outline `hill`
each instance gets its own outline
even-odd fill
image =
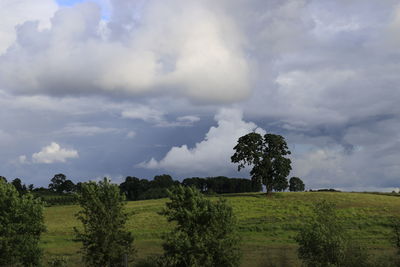
[[[271,262],[285,262],[284,265],[299,266],[296,254],[296,244],[293,239],[302,223],[310,214],[312,206],[317,202],[324,199],[336,203],[340,216],[354,238],[367,246],[371,254],[378,254],[393,253],[394,250],[390,240],[391,234],[390,219],[400,214],[400,197],[385,195],[361,193],[327,192],[315,192],[293,193],[287,192],[283,193],[275,193],[272,198],[266,198],[264,194],[256,193],[223,195],[233,207],[237,217],[241,236],[243,253],[242,266],[267,266]],[[144,258],[150,255],[162,253],[161,242],[161,235],[172,227],[163,216],[158,214],[163,208],[168,199],[129,201],[126,206],[130,216],[128,227],[135,237],[134,243],[138,250],[137,258]],[[64,255],[68,257],[68,266],[80,266],[80,257],[77,253],[80,244],[73,241],[74,234],[73,227],[80,226],[74,215],[80,207],[74,205],[49,207],[45,208],[45,220],[47,231],[43,236],[41,244],[45,251],[45,262],[52,257]]]

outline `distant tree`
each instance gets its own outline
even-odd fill
[[[81,231],[75,228],[76,240],[83,243],[82,251],[84,256],[83,259],[88,266],[123,266],[125,256],[130,262],[134,256],[133,237],[131,233],[125,229],[125,225],[128,217],[127,213],[123,210],[125,197],[121,194],[118,186],[110,183],[105,177],[104,180],[97,183],[93,182],[85,183],[81,185],[81,189],[78,195],[78,202],[82,208],[77,214],[77,218],[83,223],[83,230]]]
[[[43,219],[43,205],[38,199],[34,199],[30,193],[21,196],[13,185],[7,183],[0,178],[0,266],[39,266],[42,253],[39,243],[41,233],[45,230]]]
[[[34,185],[33,184],[29,184],[28,189],[31,193],[34,189]]]
[[[76,190],[76,185],[70,180],[66,180],[62,185],[62,192],[71,193],[71,192],[75,192]]]
[[[157,188],[168,188],[174,185],[174,182],[171,176],[167,174],[162,174],[164,175],[156,175],[153,180],[152,183],[152,187]]]
[[[6,178],[7,177],[1,176],[0,175],[0,180],[1,180],[7,183],[8,182]]]
[[[199,191],[203,193],[207,191],[207,183],[205,178],[195,177],[191,177],[193,178],[186,178],[182,181],[182,185],[186,186],[193,187],[197,188]]]
[[[67,180],[67,178],[64,174],[60,173],[60,174],[53,175],[55,176],[51,179],[51,182],[48,187],[51,190],[61,194],[65,192],[68,193],[75,191],[76,191],[76,187],[74,183],[70,180]]]
[[[291,169],[291,159],[284,157],[292,153],[288,149],[287,143],[282,136],[273,134],[266,134],[263,136],[257,133],[250,133],[239,138],[238,143],[234,148],[235,152],[231,159],[232,163],[238,163],[238,172],[247,165],[253,165],[252,169],[250,173],[253,180],[259,181],[266,186],[267,192],[267,196],[271,194],[276,181],[279,181],[288,176]]]
[[[165,252],[163,260],[167,266],[238,266],[240,257],[239,239],[236,231],[235,218],[231,207],[227,204],[225,200],[220,199],[216,202],[212,202],[204,197],[196,188],[179,186],[169,191],[171,201],[167,203],[164,212],[168,220],[176,223],[175,229],[171,232],[164,236],[164,240],[163,247]]]
[[[64,174],[60,173],[60,174],[53,175],[55,176],[51,179],[51,182],[48,187],[52,190],[58,193],[62,193],[64,189],[63,188],[63,184],[64,184],[66,180],[66,176]]]
[[[144,191],[141,187],[140,179],[136,177],[133,177],[129,176],[127,177],[126,177],[124,182],[119,185],[119,187],[121,191],[126,197],[129,200],[137,200],[139,199],[139,195],[143,193]]]
[[[291,177],[289,181],[289,190],[292,192],[300,192],[305,190],[305,186],[303,182],[300,178],[296,177]]]
[[[27,189],[24,183],[23,185],[21,179],[17,178],[13,179],[15,180],[12,180],[11,184],[15,187],[19,194],[23,194],[27,193],[28,190]]]
[[[281,192],[286,190],[289,186],[288,179],[287,181],[286,177],[278,177],[274,182],[273,189],[276,191]]]

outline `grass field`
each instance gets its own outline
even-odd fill
[[[391,217],[400,215],[400,197],[362,193],[304,192],[306,193],[275,193],[272,198],[266,198],[264,194],[257,193],[245,194],[233,194],[224,196],[233,207],[238,220],[239,230],[242,240],[242,247],[243,253],[242,266],[267,266],[271,262],[289,260],[290,266],[300,266],[296,254],[296,244],[293,239],[302,223],[310,214],[312,206],[317,202],[324,199],[336,203],[341,218],[353,237],[368,247],[371,254],[381,255],[395,253],[390,240],[391,234],[390,221]],[[162,210],[167,199],[151,200],[128,202],[126,206],[127,210],[131,216],[128,222],[128,229],[134,233],[138,259],[144,258],[150,255],[162,253],[161,242],[161,235],[173,227],[158,212]],[[56,256],[68,256],[68,266],[81,266],[79,251],[80,244],[73,241],[73,226],[79,226],[79,222],[75,219],[74,215],[80,207],[73,205],[67,206],[57,206],[45,208],[45,221],[48,231],[43,235],[41,244],[45,252],[44,263]]]

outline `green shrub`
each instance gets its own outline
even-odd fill
[[[52,258],[48,261],[48,265],[52,267],[67,267],[68,265],[68,258],[64,256],[57,256]]]
[[[303,227],[295,240],[299,243],[298,254],[299,258],[303,261],[306,266],[320,267],[331,266],[337,266],[344,260],[346,243],[346,236],[343,228],[336,213],[335,205],[326,201],[323,201],[316,204],[314,208],[314,214]]]
[[[36,199],[29,193],[21,196],[12,184],[8,184],[4,180],[0,179],[0,266],[13,266],[17,265],[28,266],[39,266],[42,251],[39,247],[40,234],[46,229],[43,222],[43,205],[40,200]]]
[[[98,183],[92,182],[83,184],[77,199],[82,209],[77,214],[77,218],[83,223],[83,231],[79,231],[75,228],[77,240],[83,243],[82,249],[84,262],[89,266],[123,266],[125,261],[132,261],[134,255],[133,238],[132,234],[125,229],[125,224],[127,220],[127,214],[123,211],[125,197],[120,193],[119,187],[110,183],[106,178]]]
[[[232,208],[223,199],[213,202],[207,199],[195,188],[178,186],[169,192],[171,202],[166,203],[166,208],[163,213],[167,217],[168,221],[176,222],[176,226],[173,231],[164,236],[164,240],[163,247],[165,251],[163,261],[166,266],[194,266],[198,267],[217,266],[238,266],[240,258],[239,239],[236,230],[236,220],[233,214]]]

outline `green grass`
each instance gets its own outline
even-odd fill
[[[400,214],[400,198],[387,195],[356,193],[304,192],[306,193],[275,193],[272,198],[266,198],[264,194],[255,193],[223,195],[233,207],[238,220],[239,232],[242,238],[242,247],[243,253],[242,266],[266,266],[270,261],[278,262],[288,260],[290,265],[295,266],[301,265],[296,256],[296,244],[293,238],[297,233],[301,225],[310,214],[312,206],[317,202],[324,199],[336,203],[343,222],[354,238],[367,246],[372,254],[393,253],[393,247],[390,241],[391,232],[390,223],[390,218]],[[164,217],[158,214],[163,208],[168,199],[151,200],[128,202],[126,206],[127,210],[131,215],[127,227],[135,236],[135,245],[138,251],[137,258],[144,258],[151,255],[162,253],[161,236],[173,227]],[[48,231],[43,235],[41,244],[45,252],[44,262],[55,256],[68,256],[69,266],[80,266],[79,244],[73,241],[74,234],[73,227],[80,224],[73,215],[80,209],[76,205],[45,207],[45,221]]]

